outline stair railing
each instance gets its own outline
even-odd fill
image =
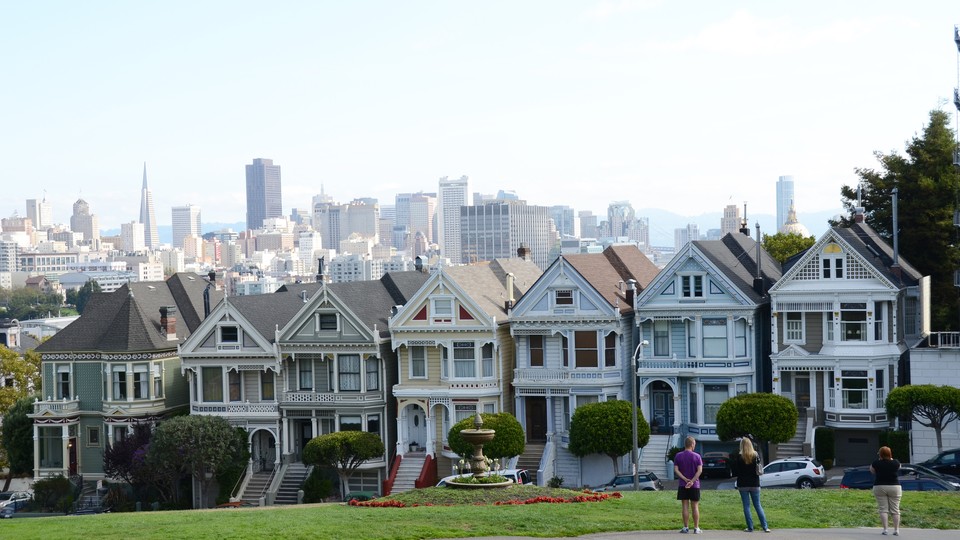
[[[229,497],[230,502],[238,502],[242,499],[242,495],[246,489],[253,475],[252,470],[252,466],[248,462],[248,465],[245,469],[243,474],[239,477],[231,492],[230,499]]]
[[[383,481],[382,488],[383,497],[391,494],[393,487],[403,456],[399,455],[396,455],[390,468],[387,478]]]

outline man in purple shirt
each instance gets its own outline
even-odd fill
[[[701,456],[695,452],[696,441],[691,435],[685,438],[685,450],[676,454],[674,461],[674,473],[679,482],[677,499],[682,501],[682,513],[683,527],[679,532],[684,533],[689,533],[689,518],[691,507],[694,525],[693,533],[699,535],[702,531],[699,526],[700,479],[703,464]]]

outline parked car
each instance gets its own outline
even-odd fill
[[[941,452],[925,461],[920,464],[943,474],[947,474],[955,476],[960,476],[960,448],[957,448]]]
[[[932,477],[923,477],[919,478],[900,478],[901,487],[903,491],[941,491],[954,492],[960,490],[959,488],[948,482]]]
[[[821,463],[811,457],[801,456],[775,460],[764,467],[764,474],[760,476],[761,487],[787,487],[791,486],[801,489],[809,489],[822,486],[826,483],[825,471]]]
[[[960,488],[960,483],[957,478],[949,475],[944,475],[921,465],[913,464],[902,464],[898,472],[901,479],[901,485],[908,480],[916,480],[930,478],[946,483],[954,487]],[[869,466],[860,466],[845,469],[840,485],[841,489],[872,489],[874,481],[874,476],[869,470]]]
[[[716,451],[702,453],[703,465],[702,475],[705,477],[717,477],[730,478],[732,475],[732,469],[730,457],[728,452]]]
[[[634,491],[634,480],[632,474],[621,474],[615,476],[610,482],[594,490],[595,492],[616,491]],[[640,491],[659,491],[664,489],[661,480],[657,477],[655,473],[648,471],[638,471],[638,485]]]
[[[27,492],[23,491],[9,491],[5,492],[0,492],[0,508],[2,508],[20,501],[28,501],[31,499],[31,495]]]
[[[511,480],[517,484],[528,484],[530,483],[528,471],[525,469],[507,469],[499,472],[501,475]],[[437,487],[445,486],[448,481],[463,475],[451,475],[441,479],[437,484]]]
[[[8,519],[14,517],[14,514],[20,511],[28,505],[30,501],[28,500],[19,499],[12,502],[0,508],[0,519]]]

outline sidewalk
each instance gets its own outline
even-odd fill
[[[709,538],[750,540],[775,539],[791,539],[808,540],[819,537],[834,540],[861,539],[870,539],[874,540],[900,538],[907,540],[944,540],[960,538],[960,531],[948,530],[902,528],[898,537],[882,536],[880,527],[874,528],[842,529],[793,529],[773,530],[768,535],[759,530],[751,533],[739,530],[705,530],[699,535],[678,535],[678,530],[664,531],[637,531],[590,534],[573,538],[581,540],[628,540],[637,538],[646,540],[671,538],[675,540]],[[559,538],[542,538],[510,536],[498,536],[496,537],[482,537],[482,540],[570,540]],[[479,538],[459,540],[480,540]]]

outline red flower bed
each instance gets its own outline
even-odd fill
[[[600,502],[610,498],[620,499],[622,496],[620,492],[605,493],[597,493],[589,491],[584,491],[583,493],[574,497],[554,497],[540,496],[522,500],[500,501],[492,503],[495,505],[518,505],[548,503],[569,503]],[[356,499],[351,499],[348,504],[352,506],[384,508],[389,507],[400,508],[408,506],[398,500],[380,500],[360,501]],[[483,503],[475,503],[480,506]],[[429,503],[424,506],[432,506]]]

